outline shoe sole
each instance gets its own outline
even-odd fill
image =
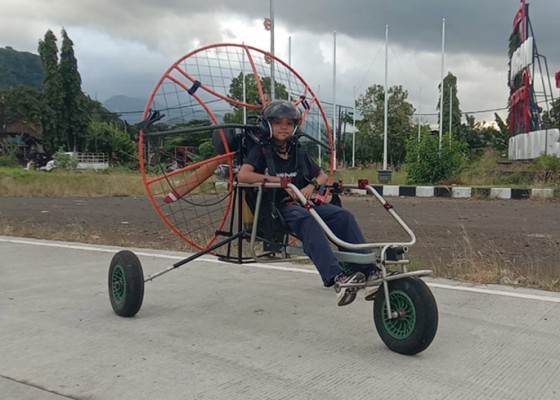
[[[373,301],[378,291],[381,286],[381,283],[379,286],[367,287],[366,288],[364,297],[365,301]],[[377,270],[377,277],[373,280],[378,280],[382,278],[381,274],[381,270]]]
[[[351,304],[355,299],[359,288],[343,288],[338,295],[337,302],[338,306],[345,306]],[[363,283],[366,279],[364,274],[358,271],[347,283]]]
[[[379,289],[379,286],[375,287],[374,287],[366,289],[366,292],[364,297],[365,301],[372,301],[375,299],[375,295],[376,295]]]

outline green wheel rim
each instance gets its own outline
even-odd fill
[[[413,301],[411,299],[405,292],[398,290],[390,292],[389,298],[392,312],[397,312],[399,317],[393,318],[388,317],[386,304],[383,305],[383,323],[386,330],[393,338],[401,340],[409,337],[412,333],[416,325],[416,312]]]
[[[117,304],[122,304],[126,296],[126,281],[124,271],[121,265],[116,265],[112,272],[111,279],[111,293],[114,300]]]

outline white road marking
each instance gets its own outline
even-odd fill
[[[461,291],[517,298],[556,303],[560,303],[560,297],[556,297],[530,294],[526,293],[519,293],[475,287],[471,287],[434,283],[429,282],[427,286],[440,289]],[[26,239],[0,236],[0,242],[29,245],[62,248],[66,249],[91,251],[107,253],[116,253],[121,248],[97,247],[93,245],[77,245],[52,241],[44,241],[37,239]],[[219,260],[216,258],[207,256],[203,256],[196,260],[210,263],[227,264],[258,268],[312,274],[319,274],[316,270],[307,269],[295,267],[289,267],[275,264],[259,263],[234,264]],[[140,250],[134,252],[138,256],[175,260],[181,260],[189,256],[192,253],[186,253],[180,256],[154,253]]]

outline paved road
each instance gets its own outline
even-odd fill
[[[191,264],[146,284],[144,304],[136,318],[124,319],[113,314],[108,300],[106,279],[109,261],[118,248],[0,237],[0,398],[12,400],[125,399],[322,399],[560,399],[560,294],[495,286],[469,286],[450,281],[428,280],[440,308],[440,327],[432,346],[417,356],[401,356],[386,349],[373,327],[371,304],[360,300],[348,307],[336,307],[333,292],[320,286],[320,279],[308,266],[240,266],[224,264],[212,259]],[[138,249],[146,274],[169,267],[185,254]]]

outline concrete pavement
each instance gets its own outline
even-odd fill
[[[194,262],[146,284],[144,303],[136,318],[126,319],[114,315],[107,294],[107,271],[112,256],[119,248],[6,237],[0,237],[0,398],[8,400],[113,399],[372,399],[560,399],[560,294],[499,286],[475,286],[437,279],[428,279],[441,311],[438,334],[429,349],[416,356],[402,356],[387,349],[378,336],[372,321],[372,304],[360,300],[347,307],[336,307],[333,290],[323,288],[313,268],[303,265],[237,265],[220,263],[214,258]],[[166,268],[186,254],[143,249],[137,251],[146,275]]]

